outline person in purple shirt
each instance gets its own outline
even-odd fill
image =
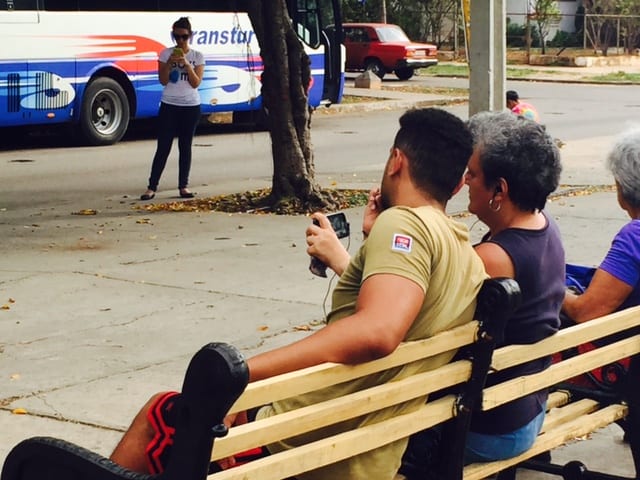
[[[595,272],[592,281],[581,296],[567,290],[561,311],[578,324],[631,306],[640,305],[640,126],[624,132],[616,141],[607,159],[607,166],[612,173],[616,184],[618,202],[621,208],[627,212],[631,219],[616,235],[606,256]]]

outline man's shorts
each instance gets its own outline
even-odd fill
[[[149,473],[154,474],[159,474],[163,472],[169,460],[173,443],[180,405],[182,398],[179,392],[168,392],[158,398],[148,411],[147,418],[154,431],[154,436],[145,449]],[[258,447],[235,455],[237,465],[270,455],[266,447]],[[212,462],[209,470],[210,474],[220,470],[216,462]],[[255,421],[256,409],[248,412],[249,421]]]

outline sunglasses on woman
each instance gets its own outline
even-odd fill
[[[174,33],[172,34],[175,40],[180,40],[187,41],[190,37],[190,35],[188,34],[178,34]]]

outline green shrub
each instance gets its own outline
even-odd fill
[[[569,32],[558,30],[553,38],[548,43],[549,46],[554,47],[578,47],[582,45],[582,42],[575,32]]]
[[[506,37],[507,46],[512,48],[521,47],[525,47],[526,25],[522,25],[509,22],[507,26]],[[530,28],[532,40],[531,46],[538,46],[540,42],[540,38],[536,27],[531,23]]]

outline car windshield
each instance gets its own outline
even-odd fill
[[[380,27],[376,28],[376,32],[380,41],[385,42],[409,42],[410,40],[401,28],[397,26],[393,26],[389,25],[389,26]]]

